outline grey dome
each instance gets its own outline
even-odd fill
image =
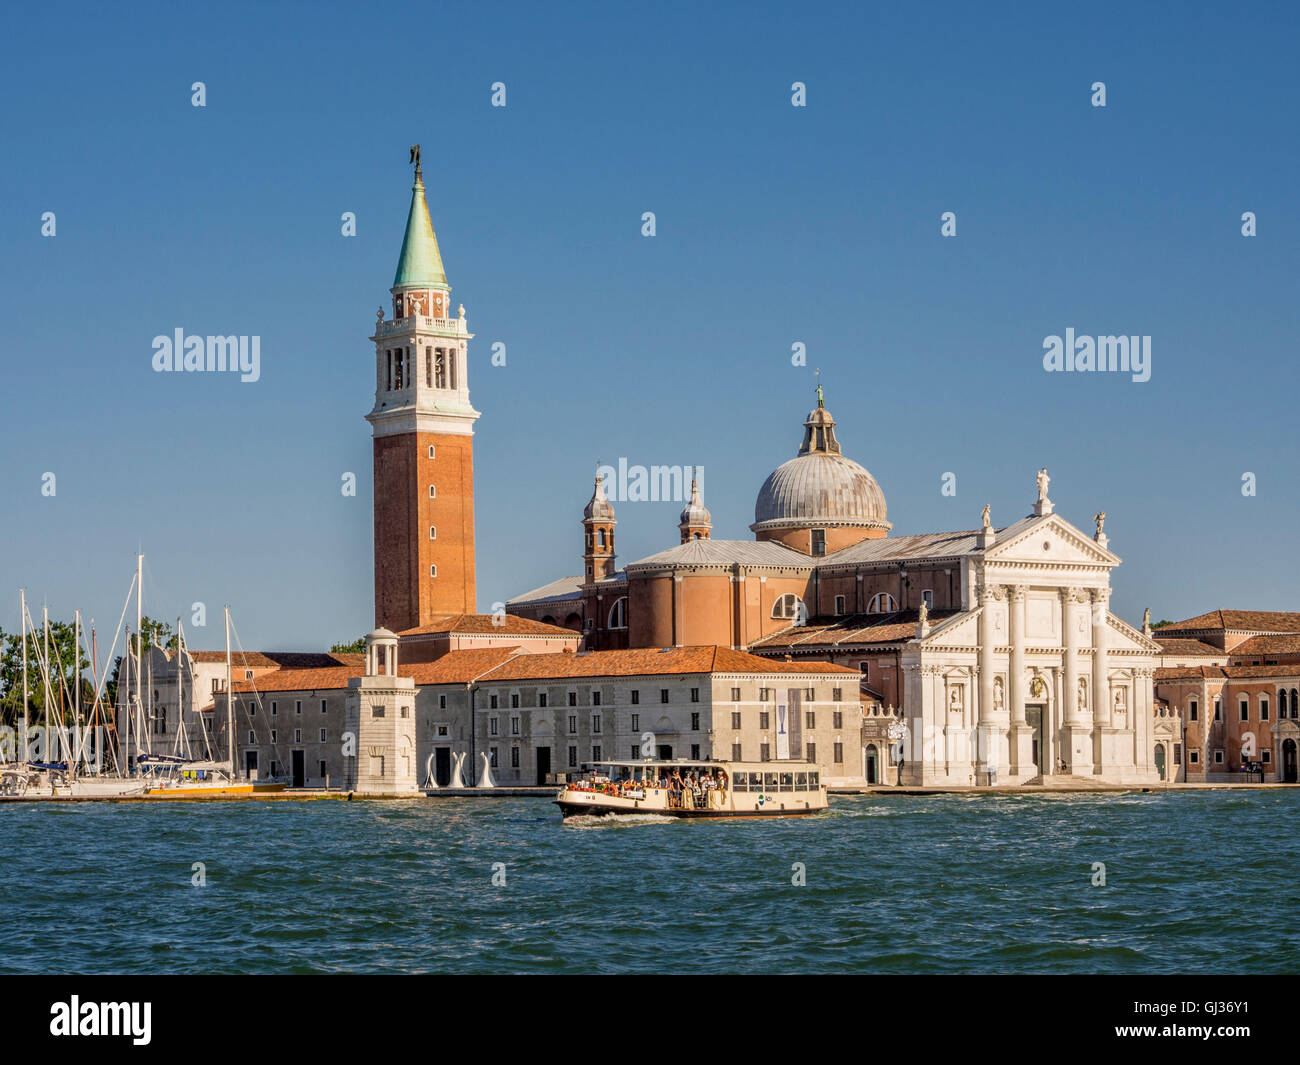
[[[756,499],[754,531],[826,525],[855,526],[889,529],[885,497],[875,479],[863,466],[842,455],[834,431],[834,419],[820,405],[805,422],[805,438],[797,456],[778,467],[765,481]]]

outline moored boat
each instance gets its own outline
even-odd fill
[[[644,760],[595,762],[579,779],[566,783],[555,800],[565,819],[586,816],[659,815],[680,818],[786,817],[818,813],[828,807],[827,791],[816,763],[794,760],[775,762]]]

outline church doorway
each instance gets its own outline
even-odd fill
[[[1166,781],[1166,756],[1164,743],[1155,745],[1154,757],[1155,765],[1161,781]]]
[[[872,785],[879,783],[878,776],[878,751],[873,743],[866,748],[865,761],[865,776],[867,784]]]
[[[1298,778],[1297,767],[1297,745],[1295,740],[1289,738],[1284,741],[1282,750],[1283,758],[1283,781],[1287,783],[1296,783]]]
[[[1040,704],[1025,706],[1025,715],[1027,724],[1033,731],[1031,743],[1031,760],[1040,774],[1043,770],[1042,752],[1044,748],[1042,724],[1044,715],[1044,707]]]

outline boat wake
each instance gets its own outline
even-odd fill
[[[603,815],[579,815],[565,818],[562,823],[566,827],[585,829],[624,827],[652,824],[663,824],[676,822],[678,818],[664,815],[647,813],[635,814]]]

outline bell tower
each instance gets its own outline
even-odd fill
[[[386,321],[381,307],[375,327],[376,385],[374,406],[366,416],[373,434],[375,625],[397,632],[427,624],[438,616],[476,612],[473,506],[473,424],[480,415],[470,404],[467,376],[468,333],[464,307],[451,317],[450,292],[427,204],[417,144],[410,149],[415,175],[405,233],[391,292],[393,317]]]
[[[584,580],[588,583],[604,580],[615,572],[614,529],[617,523],[614,508],[605,495],[602,479],[598,471],[595,479],[593,496],[584,509],[583,525],[584,529]]]

